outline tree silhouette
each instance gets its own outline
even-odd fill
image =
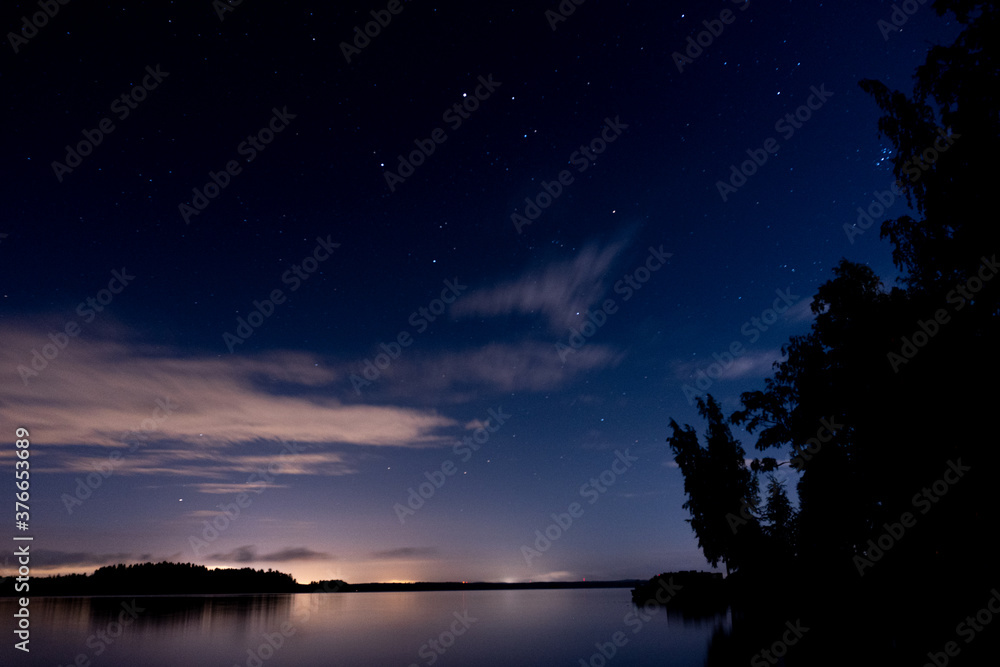
[[[863,80],[860,87],[871,95],[885,114],[879,121],[879,132],[892,141],[897,151],[893,160],[895,176],[906,191],[909,202],[923,218],[919,222],[907,216],[885,221],[880,232],[894,244],[893,259],[899,268],[905,270],[904,281],[911,288],[930,293],[946,290],[977,268],[981,253],[997,252],[1000,233],[992,220],[983,220],[982,211],[993,209],[994,163],[1000,149],[1000,120],[997,95],[1000,79],[998,34],[1000,13],[993,3],[964,0],[938,0],[934,5],[939,15],[952,10],[965,27],[953,45],[931,47],[924,65],[917,67],[913,99],[874,80]],[[955,138],[945,150],[939,138],[943,133]]]
[[[989,2],[939,1],[934,5],[940,15],[950,8],[966,26],[953,46],[934,46],[917,72],[913,99],[876,81],[860,82],[886,114],[879,122],[879,132],[895,143],[894,172],[922,221],[905,216],[882,224],[882,237],[890,239],[905,289],[886,290],[870,268],[844,260],[834,269],[834,279],[821,286],[811,306],[816,318],[809,335],[794,338],[782,349],[789,355],[761,391],[747,392],[732,420],[758,432],[757,449],[790,446],[797,455],[824,415],[846,425],[804,471],[799,483],[801,555],[811,567],[838,568],[911,505],[912,494],[940,475],[945,462],[963,455],[984,470],[996,467],[996,453],[977,446],[991,421],[993,397],[990,392],[945,390],[954,387],[972,388],[981,374],[993,375],[997,369],[998,278],[990,283],[983,274],[998,249],[998,226],[981,215],[989,203],[1000,128],[1000,72],[995,38],[999,11]],[[954,528],[935,537],[908,542],[919,553],[911,562],[912,571],[936,561],[970,538],[953,539]],[[966,286],[982,285],[973,298],[960,295]],[[907,343],[916,355],[905,360],[899,355]],[[912,342],[919,334],[926,342],[918,351]],[[966,518],[983,511],[968,505]],[[968,522],[956,514],[953,527]],[[934,321],[935,313],[943,313],[944,323]],[[944,138],[959,135],[949,147]]]
[[[248,568],[209,569],[205,566],[188,563],[164,562],[157,563],[119,564],[101,567],[91,575],[75,574],[33,578],[31,584],[33,593],[40,595],[140,595],[281,593],[312,592],[306,586],[297,583],[291,575],[273,569],[259,570]],[[341,581],[323,582],[325,591],[341,590],[347,585]],[[0,594],[13,595],[13,580],[10,586],[5,585]]]
[[[820,431],[828,440],[804,468],[798,487],[801,515],[799,552],[808,567],[834,569],[855,553],[858,544],[863,544],[879,511],[895,497],[895,488],[877,479],[886,466],[895,466],[898,472],[907,466],[906,445],[891,433],[898,426],[885,419],[885,409],[895,393],[893,385],[899,382],[885,358],[886,347],[892,344],[896,315],[902,308],[903,294],[899,289],[887,293],[876,275],[868,267],[843,260],[834,270],[834,278],[820,287],[810,306],[816,317],[809,334],[794,337],[782,348],[788,359],[777,364],[774,376],[765,380],[765,389],[742,394],[743,407],[730,418],[758,435],[755,447],[760,450],[788,447],[797,458]],[[831,435],[822,424],[841,424]],[[841,492],[846,484],[852,489],[851,495]],[[903,486],[906,474],[895,478]]]
[[[774,474],[768,477],[767,496],[762,518],[767,522],[763,527],[764,535],[770,543],[769,547],[776,560],[786,566],[791,564],[795,556],[797,537],[797,513],[789,500],[783,483]]]
[[[747,546],[759,530],[759,525],[752,513],[757,507],[759,496],[752,472],[746,467],[744,449],[733,436],[716,400],[708,394],[707,401],[697,397],[698,413],[708,421],[705,449],[698,444],[697,435],[689,424],[682,429],[673,419],[670,423],[673,433],[667,440],[675,455],[675,459],[684,477],[684,488],[689,500],[682,505],[692,513],[689,521],[698,539],[699,545],[709,563],[715,568],[721,559],[728,571],[738,568],[743,563],[749,551]],[[741,517],[735,523],[732,517]]]
[[[808,334],[793,337],[782,349],[787,356],[761,390],[744,393],[731,421],[755,435],[757,450],[790,449],[794,459],[817,434],[822,422],[840,424],[802,468],[798,482],[799,510],[796,519],[785,522],[791,508],[777,482],[769,484],[762,529],[772,561],[781,562],[793,545],[791,573],[812,573],[798,581],[797,611],[821,617],[828,636],[812,635],[817,656],[852,632],[866,632],[866,660],[901,660],[904,647],[915,661],[955,637],[955,620],[983,606],[979,598],[995,584],[991,567],[998,513],[993,477],[1000,463],[995,432],[996,378],[1000,373],[1000,270],[994,258],[1000,247],[1000,228],[992,218],[996,158],[1000,157],[1000,39],[1000,10],[991,3],[962,0],[936,0],[937,14],[953,11],[964,28],[952,46],[933,46],[916,74],[912,98],[871,79],[859,83],[884,113],[877,130],[894,144],[893,173],[920,221],[907,215],[884,222],[880,234],[891,243],[893,260],[902,273],[898,286],[888,290],[869,267],[842,259],[811,302],[814,321]],[[682,433],[670,422],[689,467],[700,461],[691,427]],[[712,480],[698,478],[689,490],[685,474],[685,491],[703,514]],[[977,639],[976,645],[962,648],[963,660],[990,655],[990,642]],[[766,457],[751,469],[773,471],[777,460]],[[715,488],[728,485],[734,476],[716,472]],[[902,531],[901,517],[908,514],[918,524]],[[857,568],[858,556],[867,556],[871,569]],[[727,553],[709,539],[713,554]]]

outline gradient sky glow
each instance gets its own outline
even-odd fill
[[[950,43],[959,26],[925,6],[886,39],[876,24],[891,14],[892,2],[770,3],[586,2],[553,30],[544,14],[549,5],[407,2],[348,64],[340,45],[386,3],[244,3],[220,16],[208,2],[66,5],[19,50],[3,45],[5,209],[0,225],[0,415],[3,468],[13,472],[15,427],[31,431],[33,573],[90,571],[104,564],[158,560],[280,569],[301,581],[644,579],[667,569],[707,569],[683,510],[683,482],[666,442],[669,419],[703,427],[681,388],[738,341],[744,351],[709,389],[731,413],[741,392],[761,387],[784,342],[810,327],[809,301],[841,257],[868,263],[887,280],[897,275],[875,227],[850,241],[843,227],[892,183],[889,143],[877,135],[878,108],[856,83],[870,77],[907,92],[930,43]],[[727,8],[736,19],[680,73],[671,55]],[[781,147],[723,202],[716,183],[773,136]],[[565,170],[574,177],[531,224],[517,228],[511,217]],[[440,127],[447,136],[404,182],[387,183],[385,174]],[[521,551],[574,502],[581,506],[571,526],[529,563]],[[115,126],[70,173],[52,167],[107,117]],[[787,138],[775,125],[823,86],[834,94]],[[196,216],[179,209],[234,159],[240,168]],[[241,497],[240,515],[197,551],[190,540],[223,515]],[[448,110],[474,96],[482,76],[497,85],[457,126]],[[285,126],[249,160],[243,141],[271,125],[276,109]],[[395,506],[436,480],[444,483],[403,521]],[[577,152],[611,124],[620,132],[594,160]],[[577,349],[562,349],[597,310],[605,315]],[[37,5],[15,2],[3,12],[8,31]],[[783,313],[765,331],[752,322],[781,301]],[[67,501],[88,476],[100,483],[79,503]],[[260,325],[235,345],[240,319]],[[141,97],[122,119],[121,95]],[[796,473],[781,468],[793,496]],[[882,217],[903,215],[901,200]],[[753,455],[751,436],[734,429]]]

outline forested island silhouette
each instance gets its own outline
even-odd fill
[[[117,564],[101,567],[91,574],[67,574],[29,578],[27,594],[33,596],[106,596],[293,593],[308,592],[316,589],[332,592],[341,591],[347,584],[339,580],[314,582],[310,585],[300,584],[291,575],[270,569],[236,568],[210,569],[203,565],[162,561],[158,563]],[[0,596],[25,595],[25,591],[15,592],[15,578],[9,578],[3,582]]]

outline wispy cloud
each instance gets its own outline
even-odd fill
[[[815,318],[815,314],[811,310],[813,299],[808,298],[800,300],[791,306],[783,316],[783,318],[791,322],[798,322],[811,321]]]
[[[47,549],[41,549],[35,550],[33,547],[31,561],[33,567],[47,570],[72,566],[84,569],[90,567],[131,562],[145,562],[154,560],[152,554],[112,553],[101,553],[85,551],[77,551],[73,552]]]
[[[204,450],[263,439],[313,443],[419,447],[443,444],[438,430],[456,425],[454,421],[432,411],[385,405],[346,404],[336,399],[317,396],[315,391],[299,395],[277,394],[268,388],[278,383],[298,385],[300,389],[331,384],[345,377],[314,355],[298,352],[265,353],[258,358],[203,356],[157,353],[140,344],[123,341],[125,330],[115,339],[76,338],[36,377],[30,378],[26,387],[18,375],[17,366],[30,363],[30,350],[46,343],[46,329],[0,326],[0,337],[6,342],[0,354],[0,408],[8,419],[36,428],[38,442],[122,447],[122,434],[136,431],[162,413],[162,401],[177,407],[150,432],[157,440],[182,442],[199,446],[189,456],[211,458]]]
[[[412,355],[397,361],[383,373],[384,379],[373,385],[372,391],[382,393],[391,400],[422,400],[432,396],[437,403],[474,401],[486,394],[547,391],[563,387],[582,373],[618,366],[625,354],[608,346],[591,343],[577,350],[563,363],[553,342],[523,341],[515,344],[493,343],[478,348],[449,352],[428,356]]]
[[[244,545],[227,552],[208,555],[207,560],[221,562],[245,563],[329,560],[335,559],[329,554],[313,550],[306,547],[291,547],[265,554],[258,554],[255,545]]]
[[[181,486],[192,488],[201,493],[223,495],[236,495],[240,493],[260,493],[269,488],[287,488],[288,485],[271,483],[260,480],[256,480],[252,482],[238,483],[209,483],[187,484]],[[213,510],[212,514],[216,514]]]
[[[438,556],[438,549],[430,547],[403,547],[396,549],[372,552],[371,558],[377,560],[399,560],[429,558]]]
[[[724,368],[717,374],[713,373],[712,379],[725,380],[732,380],[747,377],[769,377],[773,372],[773,364],[785,358],[780,349],[770,349],[746,353],[735,358],[728,367]],[[693,361],[689,360],[679,361],[672,364],[673,371],[678,380],[688,383],[693,382],[697,371],[708,372],[708,367],[713,364],[720,366],[714,359],[703,361]]]
[[[451,447],[467,420],[458,421],[425,406],[431,400],[443,406],[479,401],[489,395],[556,390],[585,372],[617,366],[625,354],[593,342],[561,362],[552,342],[526,341],[426,354],[414,352],[395,361],[365,395],[358,399],[347,376],[359,365],[296,351],[267,352],[254,357],[186,354],[181,351],[142,343],[126,326],[105,326],[73,340],[37,375],[22,383],[16,367],[30,364],[31,351],[47,343],[51,323],[0,324],[0,417],[31,428],[33,442],[47,446],[37,465],[44,472],[90,473],[107,464],[114,451],[113,474],[181,476],[196,492],[222,494],[248,490],[243,481],[250,473],[269,468],[277,475],[342,475],[356,473],[358,452],[344,447]],[[13,450],[0,451],[0,461],[13,457]],[[294,455],[284,455],[287,444],[293,443]]]
[[[453,317],[465,317],[513,315],[536,315],[544,318],[552,332],[561,333],[579,321],[578,314],[596,303],[604,294],[609,286],[603,281],[614,260],[627,243],[618,240],[603,247],[592,244],[584,247],[575,258],[552,263],[542,269],[532,270],[515,279],[488,289],[479,289],[456,301],[451,310]]]

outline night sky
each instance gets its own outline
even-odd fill
[[[13,487],[15,427],[31,432],[33,572],[87,572],[107,563],[163,560],[286,570],[301,581],[487,580],[504,581],[645,578],[666,570],[708,568],[687,522],[682,478],[666,442],[670,417],[703,430],[690,396],[711,391],[729,414],[743,391],[761,388],[788,337],[809,330],[811,299],[841,257],[868,264],[890,283],[897,274],[876,223],[906,213],[905,201],[894,201],[864,234],[848,228],[892,181],[889,141],[877,136],[879,109],[856,83],[869,77],[910,94],[913,72],[933,43],[951,43],[960,26],[922,4],[899,30],[888,30],[891,2],[605,2],[559,3],[275,2],[63,3],[49,19],[35,3],[7,3],[3,10],[4,209],[0,222],[0,416],[4,481]],[[780,468],[793,498],[796,472]],[[751,455],[753,438],[734,428]]]

